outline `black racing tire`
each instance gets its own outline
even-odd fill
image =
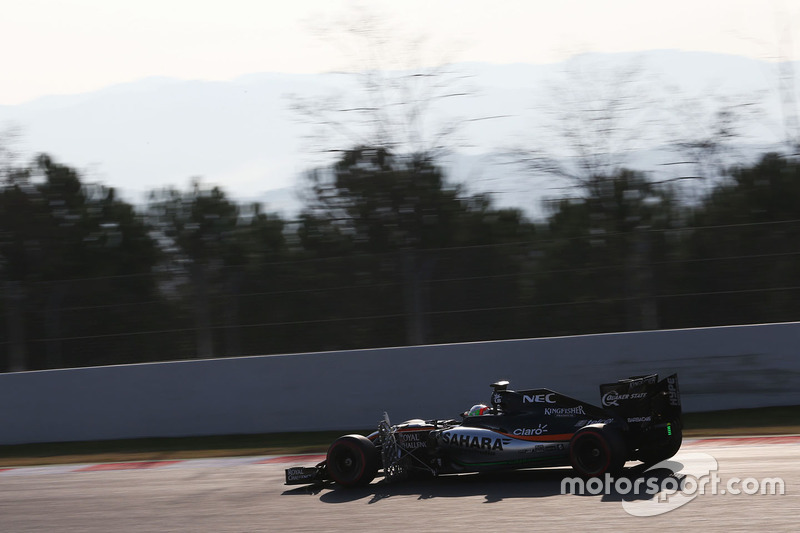
[[[361,435],[352,434],[341,437],[332,443],[327,452],[326,468],[329,475],[333,481],[344,487],[353,487],[367,485],[375,478],[380,464],[380,458],[374,444],[367,438]]]
[[[569,449],[570,463],[574,470],[583,478],[601,477],[607,473],[615,475],[622,471],[626,460],[627,448],[623,437],[618,429],[602,424],[597,424],[584,427],[577,431],[570,440]]]
[[[651,444],[639,449],[636,457],[646,465],[654,465],[660,462],[668,459],[674,456],[679,450],[682,444],[682,432],[680,429],[673,427],[671,435],[655,444]]]

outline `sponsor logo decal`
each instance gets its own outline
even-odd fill
[[[583,407],[579,405],[574,407],[568,407],[546,408],[544,410],[544,415],[563,416],[575,416],[579,415],[586,416]]]
[[[603,406],[618,406],[619,395],[616,391],[612,391],[605,394],[602,398],[602,402]]]
[[[443,433],[441,436],[443,443],[455,447],[475,449],[486,450],[503,450],[503,444],[511,443],[510,439],[506,439],[485,437],[480,437],[471,435],[454,433]]]
[[[634,423],[649,422],[652,420],[651,416],[647,416],[645,417],[636,417],[628,418],[627,421],[629,423]]]
[[[401,444],[404,448],[409,449],[415,449],[425,447],[425,442],[421,438],[420,433],[416,432],[411,432],[407,433],[400,433],[399,435]]]
[[[562,443],[550,443],[546,444],[538,444],[531,448],[527,450],[521,452],[526,454],[530,453],[541,454],[547,453],[552,454],[555,452],[563,452],[565,449],[565,445]]]
[[[646,384],[652,385],[656,383],[656,376],[648,376],[650,377],[636,379],[629,382],[629,387],[637,387]]]
[[[295,467],[297,468],[292,468],[286,469],[286,478],[287,482],[309,480],[314,478],[316,474],[316,468]]]
[[[648,393],[642,392],[643,393],[620,394],[616,391],[613,390],[603,395],[602,400],[602,404],[607,407],[612,406],[619,406],[618,402],[627,400],[636,399],[641,399],[646,397]]]
[[[667,378],[668,392],[670,405],[675,406],[680,406],[680,401],[676,385],[676,380],[673,378]]]
[[[555,403],[555,398],[554,400],[555,393],[548,393],[546,394],[523,395],[523,403]]]
[[[547,433],[547,424],[539,424],[537,428],[521,428],[515,429],[512,433],[517,436],[521,436],[542,435],[543,433]]]

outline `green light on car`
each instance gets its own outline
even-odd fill
[[[668,436],[671,436],[672,434],[671,424],[667,424],[667,432]]]

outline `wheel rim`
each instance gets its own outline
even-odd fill
[[[574,456],[579,467],[583,471],[589,474],[601,473],[607,468],[609,461],[609,457],[607,448],[601,439],[592,434],[588,434],[574,443],[575,451]]]
[[[363,472],[364,466],[363,456],[355,449],[347,445],[343,444],[335,449],[331,459],[332,473],[335,481],[343,482],[344,483],[357,481]]]

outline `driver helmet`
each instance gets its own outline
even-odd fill
[[[476,404],[469,409],[466,416],[479,416],[484,415],[488,411],[489,407],[484,404]]]

